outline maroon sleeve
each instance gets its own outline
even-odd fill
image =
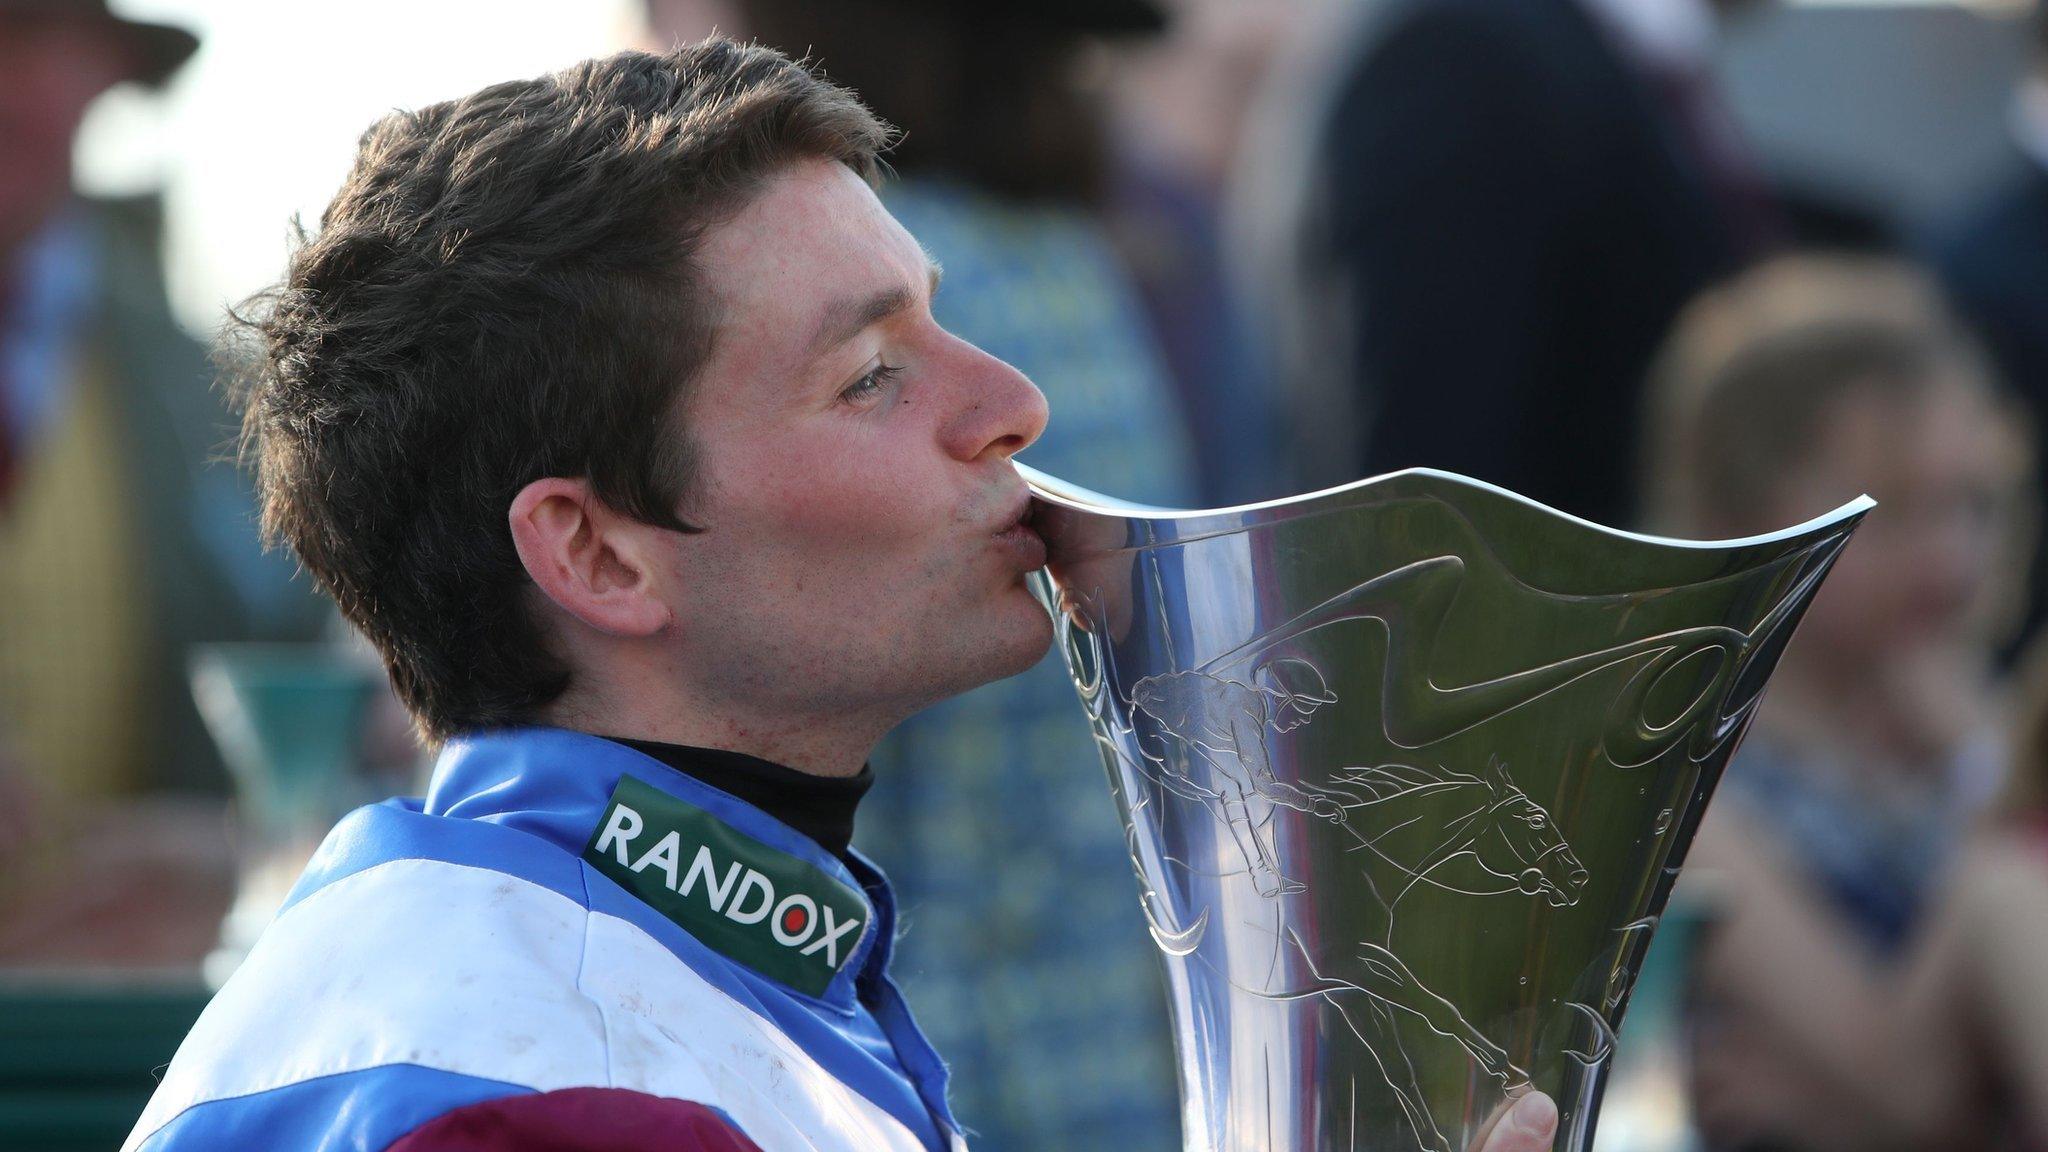
[[[761,1152],[757,1145],[713,1109],[697,1103],[611,1088],[577,1088],[503,1097],[452,1110],[419,1127],[389,1146],[386,1152]]]

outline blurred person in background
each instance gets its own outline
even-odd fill
[[[1939,231],[1932,242],[1933,259],[1953,300],[1981,335],[1998,365],[2003,381],[2039,421],[2048,411],[2048,14],[2037,10],[2032,22],[2035,39],[2035,66],[2013,97],[2010,124],[2014,155],[2009,178]],[[2038,631],[2048,611],[2048,554],[2037,540],[2024,620],[2011,650]],[[2036,460],[2035,485],[2038,493],[2048,493],[2048,453]]]
[[[944,702],[900,725],[874,753],[876,786],[862,803],[859,839],[904,893],[904,930],[895,965],[906,995],[954,1070],[954,1109],[984,1152],[1047,1148],[1133,1152],[1178,1148],[1178,1107],[1159,964],[1134,901],[1126,843],[1095,748],[1062,665],[1052,656],[1027,674]],[[810,59],[904,133],[888,160],[899,176],[880,191],[884,203],[944,270],[931,310],[938,323],[1031,376],[1057,415],[1023,461],[1091,489],[1147,503],[1186,506],[1198,493],[1183,411],[1129,273],[1109,240],[1099,210],[1111,174],[1100,95],[1080,82],[1091,37],[1156,34],[1164,15],[1148,0],[1010,0],[970,5],[936,0],[735,0],[720,19],[725,30]],[[668,5],[650,4],[654,34],[662,46],[702,30],[703,0]]]
[[[1180,396],[1195,445],[1202,506],[1220,507],[1291,495],[1295,490],[1279,437],[1285,420],[1270,351],[1258,337],[1243,282],[1224,241],[1226,209],[1255,97],[1265,85],[1268,69],[1308,15],[1309,0],[1248,4],[1235,0],[1172,0],[1170,26],[1158,37],[1110,47],[1097,62],[1108,99],[1110,168],[1106,210],[1113,239],[1130,270]]]
[[[93,872],[66,871],[61,899],[43,900],[29,829],[47,846],[98,804],[154,788],[222,792],[227,782],[186,687],[185,650],[193,642],[317,628],[323,615],[310,595],[291,586],[289,562],[260,553],[247,486],[231,467],[208,467],[232,438],[232,421],[213,392],[206,354],[172,322],[162,293],[155,201],[89,201],[72,187],[72,140],[91,101],[116,83],[161,86],[198,45],[184,30],[116,18],[97,0],[0,0],[0,811],[0,865],[12,835],[16,859],[0,878],[0,960],[69,958],[68,947],[162,962],[210,939],[218,909],[198,916],[184,945],[157,935],[151,924],[179,938],[176,916],[139,916],[143,899],[158,911],[179,904],[170,872],[147,898],[133,883],[134,859],[120,883],[95,884]],[[133,849],[150,828],[168,843],[184,825],[159,812],[127,836],[104,837]]]
[[[1660,529],[1688,537],[1735,538],[1798,523],[1867,490],[1879,503],[1814,602],[1715,798],[1688,861],[1724,914],[1700,948],[1694,1074],[1699,1125],[1714,1148],[1851,1149],[1951,1146],[1963,1139],[1945,1045],[1924,1016],[1900,1010],[1927,904],[1970,825],[2001,786],[2003,728],[1991,666],[2026,542],[2029,442],[1994,391],[1988,366],[1919,272],[1874,258],[1808,257],[1771,264],[1704,298],[1685,314],[1657,370],[1648,471]]]
[[[1715,94],[1709,71],[1718,18],[1743,0],[1395,0],[1356,7],[1353,20],[1322,38],[1342,46],[1323,94],[1310,96],[1307,183],[1285,256],[1290,282],[1277,306],[1305,480],[1319,486],[1413,465],[1455,470],[1611,526],[1631,520],[1642,376],[1674,315],[1698,291],[1772,248],[1783,228],[1760,173]]]
[[[1990,822],[1960,858],[1938,908],[1916,974],[1913,1007],[1922,1017],[1944,1023],[1962,1069],[1954,1076],[2010,1148],[2048,1149],[2048,968],[2042,961],[2048,954],[2048,648],[2036,644],[2026,663],[2011,782]]]

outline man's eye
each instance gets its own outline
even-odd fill
[[[871,398],[883,390],[890,381],[901,371],[901,367],[881,364],[846,387],[840,394],[840,400],[851,403],[857,403]]]

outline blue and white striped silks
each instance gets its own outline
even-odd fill
[[[241,1148],[376,1152],[445,1111],[505,1095],[585,1086],[623,1088],[715,1107],[766,1152],[959,1152],[965,1146],[945,1104],[945,1072],[885,973],[895,914],[885,881],[862,859],[864,876],[766,814],[629,748],[594,736],[552,729],[517,729],[461,738],[443,750],[426,800],[393,800],[351,813],[329,835],[276,919],[185,1040],[122,1152]],[[621,776],[627,774],[703,811],[760,844],[808,863],[866,896],[868,916],[853,951],[820,996],[805,996],[714,951],[580,859]]]

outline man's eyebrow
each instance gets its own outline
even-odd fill
[[[841,300],[828,307],[811,342],[810,351],[815,355],[846,341],[872,325],[912,306],[917,299],[908,287],[899,286],[878,292],[868,297]],[[936,261],[928,260],[928,292],[936,293],[943,271]]]

